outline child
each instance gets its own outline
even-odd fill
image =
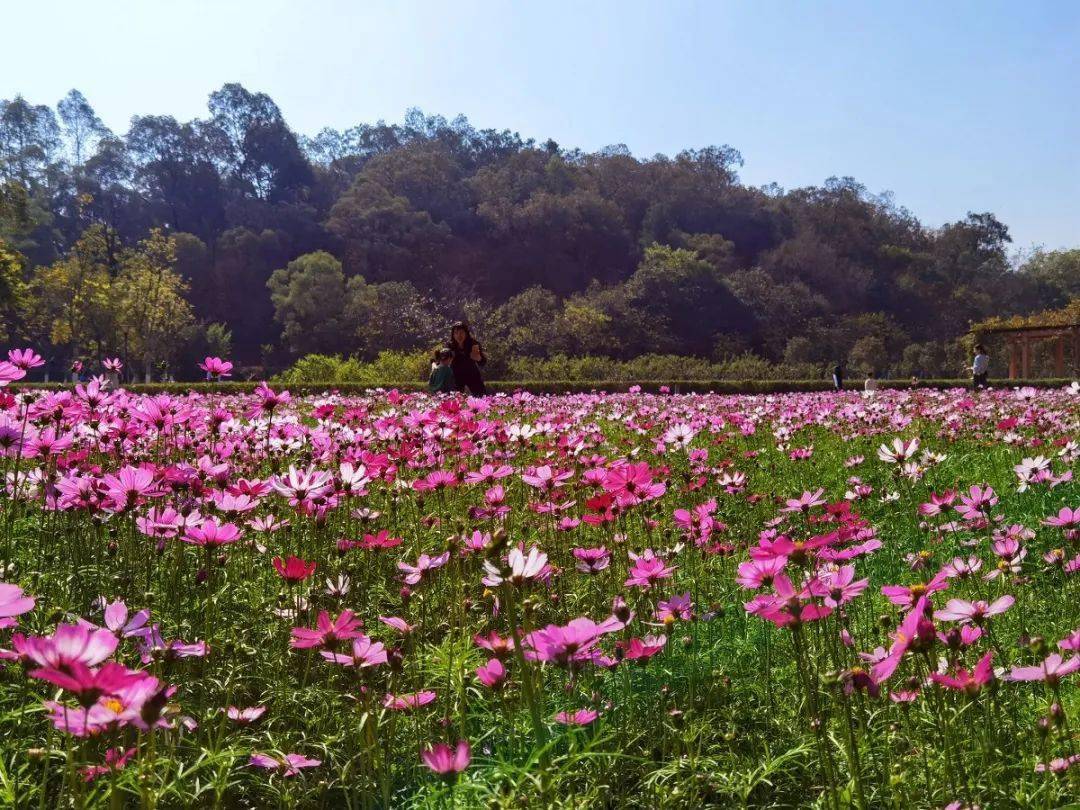
[[[453,352],[448,348],[441,348],[435,354],[435,363],[433,364],[429,380],[429,393],[452,393],[456,388],[456,383],[451,366],[453,358]]]

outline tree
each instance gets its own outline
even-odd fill
[[[56,106],[73,165],[78,168],[82,166],[85,160],[93,151],[98,141],[111,135],[84,96],[78,90],[72,89]]]
[[[30,105],[20,94],[12,100],[0,100],[0,177],[17,180],[29,189],[33,189],[43,180],[46,170],[50,166],[60,142],[58,125],[53,111],[46,105]]]
[[[35,268],[30,280],[30,325],[40,342],[65,348],[72,359],[86,356],[99,357],[119,347],[114,345],[116,309],[112,291],[112,254],[109,236],[101,226],[92,226],[82,236],[67,256],[50,265]]]
[[[175,240],[167,236],[157,228],[134,248],[125,251],[121,258],[120,269],[112,285],[111,298],[116,314],[115,320],[117,332],[113,346],[134,363],[141,363],[147,383],[156,364],[173,359],[178,345],[177,337],[193,322],[192,308],[185,297],[187,286],[175,269]]]
[[[1072,300],[1080,298],[1080,249],[1054,251],[1038,250],[1020,267],[1020,274],[1029,278],[1037,284],[1045,288],[1042,295],[1043,307],[1064,305]]]
[[[392,194],[379,183],[360,177],[336,203],[330,213],[327,225],[343,242],[344,250],[343,264],[348,275],[361,275],[373,281],[411,281],[430,287],[438,286],[435,269],[451,236],[449,226],[435,222],[427,212],[415,210],[406,197]]]
[[[341,351],[351,352],[356,348],[344,341],[342,336],[350,332],[346,314],[348,310],[346,282],[340,261],[328,253],[322,251],[301,256],[273,273],[268,282],[275,310],[274,319],[283,326],[282,337],[288,349],[295,355]]]
[[[640,266],[626,284],[629,299],[657,320],[657,329],[665,339],[655,348],[655,352],[681,351],[702,356],[710,355],[717,334],[723,332],[752,332],[754,328],[753,314],[732,292],[716,267],[698,257],[693,251],[656,245],[648,248]]]
[[[27,287],[23,278],[23,268],[24,258],[0,237],[0,342],[7,342],[23,336],[29,301]]]

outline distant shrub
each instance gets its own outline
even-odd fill
[[[382,351],[370,362],[360,360],[354,357],[344,358],[332,355],[310,354],[299,359],[287,370],[274,379],[277,383],[286,385],[347,383],[377,386],[388,380],[403,381],[419,383],[427,379],[430,358],[427,352]]]

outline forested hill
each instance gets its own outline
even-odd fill
[[[508,356],[683,354],[716,359],[748,351],[789,363],[911,363],[930,373],[949,361],[950,342],[982,317],[1059,306],[1080,293],[1080,252],[1037,253],[1019,268],[1008,264],[1008,228],[991,214],[958,212],[955,223],[929,229],[887,195],[872,195],[853,178],[832,179],[809,189],[752,188],[739,182],[740,154],[729,146],[689,149],[674,156],[636,157],[620,145],[592,153],[410,110],[401,124],[371,123],[306,137],[294,132],[270,97],[229,83],[209,96],[207,115],[186,123],[161,115],[135,116],[123,135],[105,128],[86,99],[74,90],[53,108],[17,97],[0,103],[0,342],[26,341],[57,359],[119,355],[147,364],[166,360],[185,369],[209,347],[228,345],[238,363],[272,370],[309,351],[370,356],[382,349],[427,348],[460,316],[469,316],[494,354]]]

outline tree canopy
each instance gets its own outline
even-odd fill
[[[73,89],[53,108],[18,97],[0,101],[0,307],[5,340],[33,339],[58,357],[129,351],[133,362],[170,358],[191,369],[194,352],[228,334],[237,363],[267,372],[306,352],[376,356],[380,350],[428,348],[452,320],[469,316],[496,357],[592,354],[616,358],[667,352],[716,360],[750,351],[775,362],[882,364],[910,356],[937,357],[974,322],[1063,305],[1080,295],[1079,251],[1036,252],[1024,262],[1009,261],[1009,229],[990,212],[970,212],[939,228],[928,228],[887,194],[874,194],[848,176],[807,188],[749,187],[740,181],[741,155],[725,144],[642,158],[617,145],[591,153],[410,109],[401,123],[375,122],[299,136],[270,96],[233,83],[209,94],[206,117],[184,122],[167,115],[136,115],[123,135],[108,131],[85,96]],[[146,314],[146,289],[168,302],[169,313]]]

